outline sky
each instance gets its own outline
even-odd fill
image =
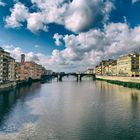
[[[26,56],[26,60],[34,61],[46,67],[46,69],[50,69],[54,71],[62,71],[69,72],[82,71],[88,68],[93,68],[98,65],[101,60],[106,59],[117,59],[120,55],[124,55],[128,53],[133,51],[140,52],[140,0],[0,0],[0,46],[10,53],[12,57],[16,58],[16,61],[20,61],[20,56],[23,52]]]

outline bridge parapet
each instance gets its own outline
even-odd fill
[[[93,77],[93,81],[95,78],[95,74],[87,74],[83,73],[79,74],[75,73],[68,73],[66,74],[58,74],[58,81],[62,81],[63,77],[68,76],[75,76],[77,81],[82,81],[82,77],[87,76]]]
[[[79,73],[81,74],[75,73],[57,73],[59,74],[54,74],[47,76],[46,75],[46,80],[48,77],[52,79],[52,78],[56,78],[58,79],[56,80],[61,82],[63,79],[63,77],[68,76],[66,77],[71,76],[75,76],[77,81],[82,81],[82,77],[86,76],[93,77],[93,81],[95,78],[95,74],[91,74]]]

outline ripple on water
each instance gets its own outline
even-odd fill
[[[29,124],[24,124],[22,128],[23,129],[21,129],[17,132],[13,133],[9,133],[7,132],[8,133],[3,133],[1,132],[0,136],[0,140],[28,140],[32,138],[37,136],[36,125],[35,123],[27,123]]]

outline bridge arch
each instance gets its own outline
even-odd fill
[[[81,81],[83,77],[88,77],[86,76],[91,77],[92,77],[93,80],[95,80],[95,76],[96,78],[95,74],[81,74]]]
[[[57,78],[57,81],[62,81],[63,79],[63,77],[68,76],[66,77],[71,76],[77,77],[76,78],[77,81],[82,81],[82,77],[86,76],[90,76],[94,79],[93,80],[95,79],[95,74],[88,74],[80,73],[82,74],[72,73],[66,73],[68,74],[62,73],[55,73],[57,74],[48,75],[50,76],[45,76],[44,79],[50,79]]]
[[[82,81],[82,77],[87,76],[89,76],[93,78],[94,81],[95,77],[95,74],[83,74],[85,73],[81,74],[74,73],[70,73],[68,74],[60,74],[58,80],[61,81],[62,81],[63,77],[68,76],[75,76],[77,81]]]
[[[77,74],[73,74],[69,73],[71,74],[61,74],[57,77],[59,77],[58,80],[61,81],[62,81],[63,77],[67,77],[72,76],[76,77],[76,81],[77,79]]]

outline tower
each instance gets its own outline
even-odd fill
[[[21,54],[21,63],[24,63],[25,61],[25,54]]]

